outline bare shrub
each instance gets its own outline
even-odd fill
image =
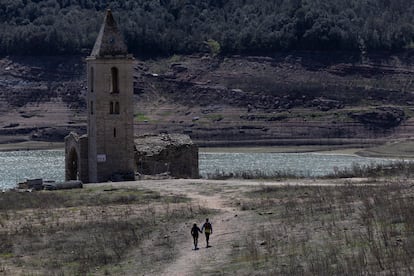
[[[414,167],[414,162],[402,161],[396,161],[386,164],[378,164],[372,163],[367,165],[363,165],[355,163],[352,164],[351,168],[346,168],[341,170],[337,169],[331,174],[326,176],[326,178],[339,178],[362,177],[371,177],[373,178],[378,177],[401,176],[407,178],[413,177]]]
[[[209,173],[207,176],[207,179],[211,179],[222,180],[234,178],[237,179],[274,179],[297,178],[303,178],[304,176],[298,175],[291,171],[287,170],[282,170],[280,171],[276,170],[272,171],[252,170],[244,171],[226,172],[218,170],[213,173]]]

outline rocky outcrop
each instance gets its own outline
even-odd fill
[[[82,126],[78,126],[66,127],[56,126],[58,127],[46,128],[38,128],[32,131],[31,134],[31,139],[36,141],[40,141],[59,142],[63,141],[68,134],[72,131],[82,134],[86,133],[86,127]]]
[[[86,108],[85,94],[86,90],[85,73],[83,58],[78,56],[64,57],[50,56],[46,57],[8,57],[0,59],[0,101],[14,108],[20,108],[29,104],[33,104],[63,101],[71,110],[81,110]]]
[[[272,57],[248,56],[221,56],[213,57],[205,55],[178,56],[168,59],[136,61],[134,79],[135,130],[139,133],[187,133],[198,145],[245,146],[284,144],[288,139],[294,144],[307,139],[320,143],[326,139],[383,139],[391,135],[403,133],[404,137],[412,137],[413,119],[409,119],[414,101],[414,82],[410,81],[414,70],[414,57],[412,53],[385,55],[381,53],[372,56],[361,65],[359,56],[354,58],[347,53],[292,53],[275,53]],[[33,140],[48,141],[60,141],[71,130],[81,134],[86,132],[86,67],[81,56],[60,57],[0,57],[0,142]],[[390,106],[401,109],[384,111],[375,109],[380,106]],[[405,115],[399,114],[404,109]]]
[[[387,129],[399,126],[406,118],[405,112],[401,108],[387,107],[380,107],[369,111],[364,112],[350,113],[349,116],[357,120],[366,125],[379,128]]]
[[[198,148],[192,141],[188,135],[178,134],[162,134],[158,135],[147,135],[135,138],[135,160],[137,168],[137,172],[144,175],[151,175],[167,173],[174,177],[185,178],[198,178]]]
[[[332,100],[321,97],[319,98],[317,98],[311,101],[311,106],[313,106],[322,111],[328,111],[332,109],[340,109],[344,107],[344,104],[341,102],[336,100]]]

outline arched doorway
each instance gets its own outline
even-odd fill
[[[79,165],[78,155],[75,149],[73,148],[72,148],[69,153],[68,159],[67,162],[67,180],[79,180]]]

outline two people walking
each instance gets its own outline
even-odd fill
[[[213,233],[212,224],[210,223],[208,218],[207,218],[201,229],[200,229],[195,222],[191,230],[191,234],[193,238],[194,248],[194,250],[198,250],[198,241],[199,233],[203,233],[203,229],[205,234],[206,240],[206,248],[210,247],[209,242],[210,233],[211,234]]]

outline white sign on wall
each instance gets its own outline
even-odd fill
[[[98,154],[97,157],[97,162],[100,163],[106,162],[106,154]]]

